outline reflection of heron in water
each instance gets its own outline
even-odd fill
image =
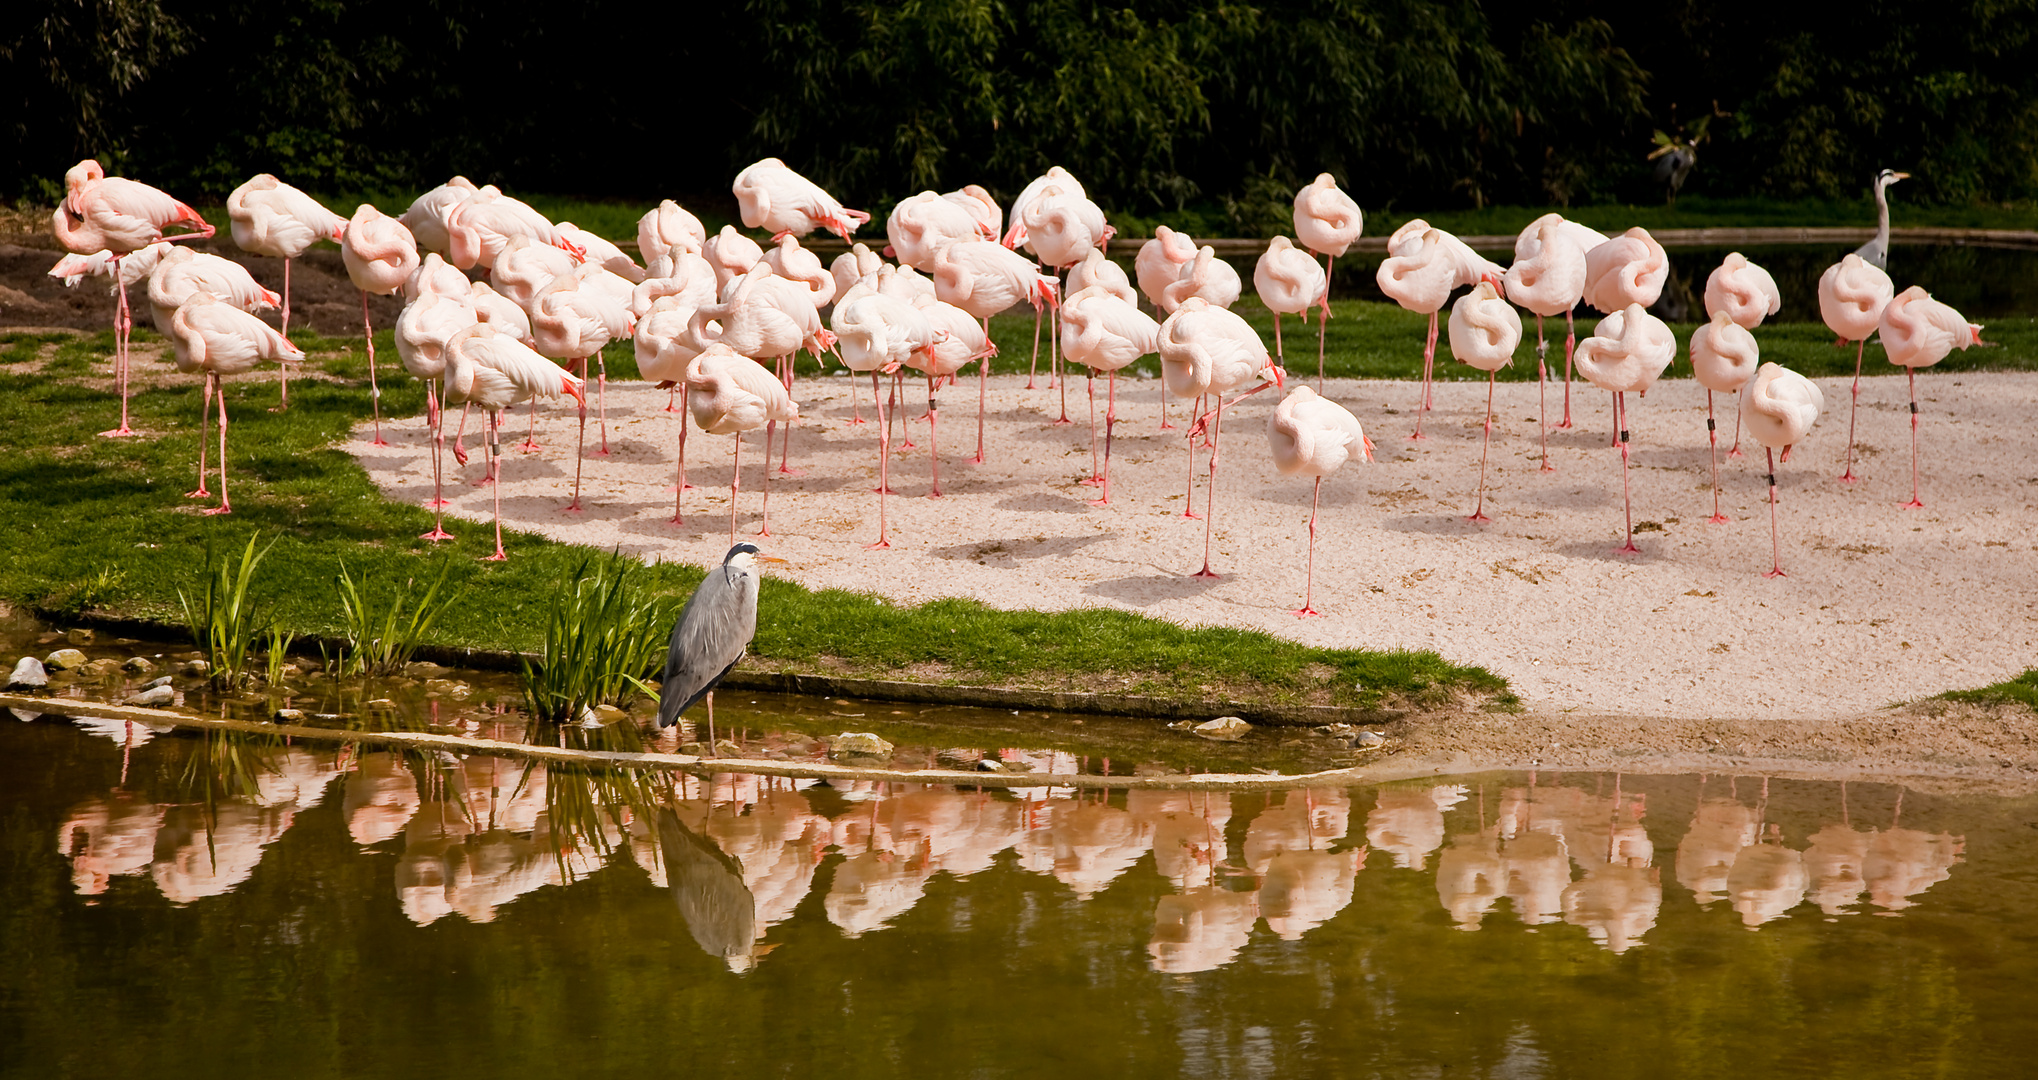
[[[755,902],[736,861],[707,838],[687,828],[670,808],[658,810],[660,844],[670,887],[687,928],[703,951],[724,961],[733,973],[747,972],[770,947],[757,944]]]

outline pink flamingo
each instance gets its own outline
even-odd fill
[[[1713,476],[1714,508],[1708,524],[1721,524],[1730,520],[1721,513],[1716,426],[1713,414],[1713,394],[1739,392],[1756,373],[1759,363],[1759,348],[1751,332],[1734,321],[1730,312],[1723,309],[1713,314],[1712,321],[1696,329],[1689,344],[1689,352],[1696,380],[1707,389],[1708,416],[1707,427]]]
[[[1319,385],[1321,380],[1329,309],[1327,295],[1336,257],[1343,255],[1363,232],[1363,215],[1355,200],[1339,188],[1330,173],[1322,173],[1310,184],[1297,191],[1293,206],[1293,219],[1296,238],[1309,250],[1325,257],[1324,278],[1325,287],[1324,320],[1319,327]]]
[[[684,383],[686,367],[706,346],[692,334],[692,316],[699,306],[712,300],[711,291],[709,297],[681,292],[659,296],[637,322],[633,340],[634,351],[640,375],[660,389],[670,389]],[[687,429],[682,415],[678,451],[675,512],[672,524],[683,525],[684,492],[689,486],[686,481],[686,449]]]
[[[701,253],[707,239],[705,228],[697,217],[672,200],[666,199],[640,219],[638,225],[639,254],[643,258],[647,279],[672,276],[672,256],[678,252]]]
[[[1448,329],[1449,342],[1453,355],[1462,362],[1489,373],[1489,390],[1482,422],[1482,453],[1478,502],[1469,520],[1477,524],[1491,520],[1483,513],[1483,494],[1485,485],[1487,453],[1490,442],[1495,373],[1509,364],[1522,336],[1520,317],[1502,296],[1503,284],[1497,276],[1488,275],[1468,294],[1457,301],[1453,307]]]
[[[1586,278],[1585,252],[1564,228],[1562,219],[1553,214],[1542,217],[1532,231],[1525,231],[1517,240],[1514,260],[1505,273],[1508,300],[1536,314],[1538,332],[1537,357],[1542,458],[1541,472],[1555,471],[1549,460],[1546,392],[1547,374],[1544,318],[1563,313],[1567,323],[1565,354],[1565,418],[1561,426],[1569,427],[1569,381],[1575,334],[1572,328],[1573,311],[1581,301]]]
[[[1181,277],[1184,267],[1196,258],[1199,248],[1188,235],[1163,226],[1157,226],[1154,237],[1143,244],[1136,255],[1134,276],[1140,290],[1163,318],[1174,310],[1166,297],[1165,289]],[[1173,426],[1167,419],[1167,388],[1164,380],[1160,389],[1160,430],[1170,430]]]
[[[624,276],[614,273],[591,259],[577,268],[575,272],[583,291],[591,290],[603,294],[610,303],[609,314],[619,312],[629,319],[632,328],[643,307],[639,302],[638,290],[641,286],[634,285]],[[598,349],[594,356],[597,372],[597,411],[599,430],[598,456],[610,456],[607,440],[605,391],[606,371],[604,350]]]
[[[815,309],[825,308],[834,300],[838,287],[835,278],[815,254],[802,247],[797,238],[787,235],[779,238],[773,247],[763,255],[762,260],[776,276],[806,286],[810,293],[809,300]]]
[[[1159,323],[1137,307],[1134,300],[1099,283],[1075,292],[1064,302],[1061,314],[1062,351],[1071,361],[1091,369],[1108,373],[1108,383],[1103,464],[1100,471],[1097,465],[1096,413],[1093,392],[1090,401],[1092,436],[1092,478],[1102,489],[1100,498],[1089,502],[1094,506],[1109,505],[1111,452],[1115,425],[1115,385],[1118,371],[1146,355],[1158,352]]]
[[[1646,229],[1636,227],[1587,251],[1587,278],[1584,299],[1587,304],[1609,315],[1637,304],[1647,309],[1657,303],[1668,274],[1668,256]],[[1737,447],[1729,452],[1729,457],[1739,455]]]
[[[88,255],[66,254],[47,272],[48,276],[59,279],[67,288],[75,288],[87,277],[112,277],[114,270],[114,253],[103,249]],[[175,248],[168,241],[161,241],[120,258],[119,280],[109,286],[109,292],[146,280],[162,257]]]
[[[1780,564],[1780,534],[1777,522],[1776,448],[1782,448],[1781,460],[1787,463],[1792,447],[1808,435],[1818,418],[1823,405],[1822,393],[1815,384],[1801,375],[1774,363],[1764,363],[1743,395],[1740,410],[1750,434],[1765,447],[1769,464],[1768,482],[1772,527],[1773,568],[1763,576],[1770,578],[1787,576]]]
[[[1914,286],[1895,296],[1884,308],[1879,323],[1881,339],[1890,362],[1906,368],[1910,390],[1913,494],[1905,509],[1924,508],[1919,495],[1917,430],[1919,413],[1915,389],[1916,368],[1935,365],[1956,348],[1964,350],[1978,343],[1981,326],[1969,323],[1951,307],[1933,299],[1922,287]]]
[[[435,293],[464,299],[470,296],[471,283],[465,273],[447,263],[441,255],[434,252],[424,254],[417,268],[403,286],[402,295],[406,302],[413,302],[428,294]]]
[[[794,378],[793,359],[802,347],[817,359],[834,344],[835,336],[823,326],[808,286],[772,274],[769,265],[759,260],[744,275],[723,286],[722,303],[696,309],[692,331],[702,343],[727,343],[735,352],[755,360],[776,359],[780,379],[790,393]],[[778,472],[793,476],[789,463],[790,423],[788,427]],[[776,428],[776,421],[767,433],[767,454]],[[709,328],[711,320],[719,326],[719,330]]]
[[[1640,553],[1633,539],[1631,496],[1628,483],[1629,434],[1626,424],[1624,394],[1631,391],[1643,396],[1674,358],[1676,341],[1667,325],[1645,311],[1640,302],[1609,315],[1596,326],[1592,336],[1579,342],[1575,357],[1580,372],[1591,383],[1614,394],[1615,432],[1621,455],[1626,522],[1626,543],[1615,553]]]
[[[756,241],[736,231],[733,226],[726,226],[705,242],[701,254],[715,271],[718,289],[727,289],[731,282],[742,277],[763,258],[763,249]]]
[[[172,316],[168,330],[180,372],[205,372],[205,406],[210,406],[214,390],[218,395],[220,505],[206,514],[231,514],[226,475],[228,422],[223,377],[252,370],[260,358],[283,362],[302,361],[303,353],[277,331],[259,319],[206,292],[195,292]],[[198,488],[187,495],[199,499],[210,495],[205,486],[205,418],[202,410]]]
[[[387,445],[379,431],[379,392],[369,299],[369,295],[387,295],[399,292],[421,263],[414,238],[400,222],[383,214],[373,206],[365,203],[359,206],[340,239],[343,262],[354,285],[361,291],[364,335],[371,376],[371,403],[375,425],[374,446]]]
[[[968,212],[975,223],[978,237],[985,239],[999,240],[1004,220],[1002,210],[986,189],[977,184],[969,184],[957,190],[945,193],[941,197],[960,206]]]
[[[1424,350],[1422,390],[1417,409],[1417,422],[1410,439],[1422,440],[1421,426],[1423,414],[1431,408],[1430,389],[1438,327],[1438,314],[1457,282],[1458,266],[1437,230],[1429,229],[1396,251],[1390,240],[1390,254],[1376,271],[1376,281],[1383,292],[1407,310],[1428,316],[1428,327]]]
[[[1086,190],[1079,180],[1061,166],[1055,165],[1028,183],[1014,200],[1006,219],[1009,227],[1001,242],[1007,249],[1015,249],[1027,245],[1028,241],[1024,213],[1046,188],[1052,187],[1079,198],[1087,198]]]
[[[1306,327],[1306,312],[1313,306],[1320,306],[1327,321],[1328,314],[1327,273],[1310,256],[1284,236],[1276,236],[1256,264],[1253,280],[1258,299],[1275,315],[1276,363],[1285,367],[1280,324],[1283,313],[1302,315]],[[1318,390],[1324,379],[1322,354],[1320,349]]]
[[[576,261],[585,259],[585,251],[562,235],[552,222],[527,204],[505,195],[492,185],[479,189],[446,212],[447,259],[463,270],[479,266],[490,271],[512,237],[523,236],[542,244],[557,247],[573,255]]]
[[[1841,482],[1852,483],[1857,479],[1851,469],[1855,443],[1855,420],[1860,389],[1860,376],[1866,338],[1877,330],[1883,310],[1894,296],[1893,282],[1883,270],[1851,253],[1822,273],[1818,289],[1822,320],[1838,335],[1841,346],[1849,339],[1857,341],[1857,364],[1851,392],[1847,459]]]
[[[597,265],[634,285],[643,282],[647,276],[646,270],[611,241],[579,227],[570,222],[562,221],[553,226],[557,233],[568,245],[582,249],[584,263]]]
[[[1046,184],[1024,208],[1016,227],[1026,249],[1059,278],[1061,273],[1081,264],[1091,252],[1102,252],[1116,230],[1106,222],[1102,208],[1079,192],[1071,192],[1056,184]],[[1060,415],[1055,424],[1068,425],[1066,402],[1067,384],[1060,371],[1057,327],[1050,336],[1050,387],[1060,384]],[[1071,290],[1063,287],[1060,294],[1068,295]]]
[[[562,393],[584,402],[582,381],[526,345],[482,322],[451,338],[446,347],[441,401],[443,405],[474,403],[489,414],[487,445],[490,478],[494,489],[495,552],[483,561],[504,561],[506,557],[501,534],[500,497],[500,413],[503,408],[536,398],[556,398]],[[461,465],[466,464],[466,456],[456,443],[454,453]]]
[[[890,448],[889,421],[879,375],[896,373],[912,354],[932,348],[935,331],[925,312],[903,299],[874,286],[868,290],[854,290],[835,306],[831,321],[840,357],[853,375],[869,372],[877,412],[877,433],[879,455],[880,537],[870,548],[889,548],[886,498],[890,493],[888,475]]]
[[[1268,439],[1278,473],[1283,476],[1306,475],[1314,478],[1304,605],[1291,613],[1299,617],[1321,616],[1313,607],[1313,554],[1322,480],[1355,456],[1371,463],[1373,444],[1365,435],[1359,421],[1347,409],[1304,384],[1292,389],[1269,417]]]
[[[798,407],[779,378],[751,358],[739,355],[727,345],[717,343],[709,345],[689,363],[686,378],[688,408],[696,424],[708,434],[736,436],[730,499],[730,537],[733,545],[736,529],[736,504],[740,481],[741,434],[781,422],[789,423],[798,418]],[[763,511],[758,536],[768,535],[769,445],[767,440]]]
[[[248,180],[228,196],[227,205],[232,235],[238,247],[253,254],[284,259],[284,286],[282,298],[281,331],[287,338],[290,320],[291,262],[320,240],[338,240],[348,220],[319,203],[316,199],[264,172]],[[287,408],[287,365],[282,370],[280,410]]]
[[[938,402],[936,390],[940,380],[950,378],[969,363],[980,362],[986,367],[996,352],[984,329],[971,314],[958,307],[930,298],[922,298],[917,307],[927,319],[932,335],[930,347],[910,352],[904,360],[906,365],[922,372],[927,377],[929,438],[931,478],[930,498],[942,497],[938,473]]]
[[[432,438],[435,490],[431,505],[435,511],[435,527],[419,538],[435,542],[454,538],[443,529],[443,505],[442,460],[445,438],[443,432],[443,411],[437,399],[437,385],[444,380],[445,350],[453,337],[478,323],[478,316],[468,296],[434,292],[427,292],[403,308],[396,322],[394,340],[400,358],[407,372],[424,383],[427,393],[427,418]]]
[[[419,195],[398,219],[410,229],[421,250],[447,256],[450,251],[450,237],[447,220],[453,209],[478,191],[477,187],[464,176],[454,176],[448,182]]]
[[[52,216],[53,235],[65,249],[80,256],[109,251],[118,295],[115,323],[115,370],[122,400],[120,426],[100,434],[107,437],[127,437],[137,434],[128,424],[129,337],[132,323],[121,262],[124,257],[157,243],[210,238],[216,231],[198,212],[158,189],[121,177],[107,177],[97,160],[84,159],[66,172],[66,193]],[[163,228],[182,224],[196,231],[165,237]]]
[[[1056,279],[1036,272],[1033,262],[1001,245],[987,241],[957,241],[937,248],[932,275],[936,298],[964,310],[982,322],[988,339],[988,319],[1019,303],[1031,303],[1038,317],[1044,306],[1053,307],[1060,301]],[[978,446],[975,461],[980,464],[984,462],[983,421],[987,396],[987,372],[980,372],[980,392]]]
[[[948,242],[981,238],[980,219],[965,206],[930,190],[921,192],[898,202],[885,222],[890,252],[900,263],[931,273],[935,249]]]
[[[776,158],[765,158],[743,169],[731,184],[745,228],[763,228],[775,238],[787,234],[804,236],[821,227],[847,240],[860,225],[870,221],[869,213],[846,208],[830,194]]]
[[[586,379],[586,360],[597,355],[611,342],[628,338],[634,329],[634,315],[613,293],[583,282],[578,276],[559,276],[547,284],[525,307],[530,317],[536,352],[557,361],[571,361],[579,377]],[[579,514],[583,510],[580,501],[586,413],[585,397],[579,399],[579,436],[577,440],[574,497],[563,512]]]
[[[1211,436],[1204,567],[1194,576],[1217,577],[1210,567],[1210,552],[1214,531],[1214,496],[1223,411],[1228,404],[1222,395],[1256,380],[1271,380],[1239,395],[1240,399],[1268,385],[1280,386],[1284,373],[1273,362],[1262,341],[1243,318],[1198,296],[1183,301],[1159,328],[1157,342],[1164,377],[1175,395],[1186,400],[1209,395],[1217,395]],[[1187,432],[1192,449],[1211,416],[1198,417]]]
[[[1781,296],[1773,278],[1765,269],[1749,261],[1738,252],[1731,252],[1709,276],[1702,296],[1708,317],[1724,310],[1735,324],[1752,331],[1767,317],[1781,310]],[[1735,440],[1729,456],[1737,456],[1740,431],[1739,413],[1737,412]]]
[[[185,248],[174,248],[165,254],[149,278],[148,294],[153,324],[159,332],[167,336],[171,319],[177,309],[195,292],[206,292],[249,313],[276,310],[282,300],[277,294],[259,285],[245,267],[222,257]]]

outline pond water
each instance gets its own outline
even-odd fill
[[[1728,775],[1492,774],[1255,795],[974,788],[592,771],[486,756],[381,752],[256,736],[151,732],[122,722],[45,718],[0,724],[0,801],[7,873],[0,880],[0,1073],[11,1076],[964,1076],[2026,1076],[2035,1033],[2038,799]],[[1003,750],[1003,756],[1060,771],[1103,754],[1063,728],[1060,749]],[[775,729],[761,701],[751,738],[768,743],[834,703],[795,703]]]

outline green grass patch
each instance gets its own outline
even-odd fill
[[[343,565],[360,581],[435,580],[443,552],[452,554],[446,589],[461,594],[430,629],[429,641],[450,646],[537,650],[560,582],[571,581],[589,551],[528,534],[509,534],[507,563],[480,562],[493,548],[488,529],[472,526],[438,547],[416,538],[432,526],[427,510],[386,500],[340,444],[369,414],[368,375],[359,340],[298,337],[318,378],[293,379],[290,411],[274,414],[275,380],[229,382],[231,517],[198,514],[210,501],[188,500],[199,448],[199,385],[149,386],[168,366],[138,360],[132,412],[142,439],[99,439],[119,410],[107,374],[112,335],[101,333],[58,341],[38,374],[0,369],[0,503],[12,525],[0,541],[0,597],[45,609],[86,607],[113,615],[182,622],[177,589],[201,588],[208,551],[238,550],[259,534],[267,553],[248,590],[277,626],[301,635],[345,636],[347,629],[335,583]],[[1450,664],[1434,653],[1309,648],[1258,632],[1181,626],[1116,611],[1007,612],[956,599],[906,607],[873,596],[766,581],[754,657],[771,668],[836,674],[1161,695],[1182,700],[1369,705],[1392,703],[1440,704],[1463,692],[1511,705],[1504,681],[1484,669]],[[702,577],[701,567],[662,563],[633,573],[652,596],[684,599]],[[386,416],[416,415],[425,407],[422,386],[385,364],[382,407]],[[635,376],[624,349],[611,359],[612,375]],[[30,335],[0,334],[0,353],[34,339]],[[1416,371],[1415,360],[1381,361],[1403,376]],[[1030,333],[1030,320],[1014,317],[999,327]],[[386,331],[377,353],[396,356]],[[137,328],[138,344],[161,341]]]
[[[2028,669],[2014,678],[1972,690],[1951,691],[1938,696],[1944,700],[1982,705],[2018,704],[2038,712],[2038,669]]]

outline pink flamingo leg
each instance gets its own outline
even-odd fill
[[[280,332],[287,340],[290,322],[291,308],[291,281],[292,259],[286,257],[284,261],[285,265],[283,300]],[[288,365],[279,365],[280,376],[279,383],[281,392],[278,406],[272,411],[288,411]]]
[[[1717,436],[1713,405],[1713,393],[1710,389],[1707,393],[1708,409],[1707,426],[1714,492],[1714,507],[1712,516],[1708,520],[1709,524],[1726,524],[1731,520],[1722,513],[1720,507],[1719,458],[1717,448]]]
[[[1029,368],[1029,379],[1026,389],[1031,390],[1036,388],[1038,350],[1043,314],[1042,309],[1036,305],[1036,324],[1033,339],[1033,353]]]
[[[1566,310],[1567,335],[1565,349],[1564,401],[1563,416],[1557,428],[1568,429],[1574,426],[1571,414],[1570,389],[1572,380],[1572,362],[1576,339],[1575,336],[1574,310]]]
[[[1325,347],[1327,332],[1327,321],[1331,316],[1329,300],[1329,290],[1332,270],[1334,266],[1334,256],[1326,255],[1326,281],[1319,322],[1319,367],[1318,388],[1320,393],[1323,386],[1325,375]]]
[[[902,371],[894,371],[893,376],[893,386],[888,407],[889,414],[898,417],[900,425],[900,453],[918,447],[910,438],[910,417],[905,415],[906,401],[902,383],[903,379]]]
[[[1485,485],[1488,453],[1492,423],[1492,402],[1494,390],[1495,374],[1489,371],[1489,390],[1483,427],[1479,494],[1474,513],[1467,519],[1474,523],[1490,523],[1490,518],[1483,514],[1483,494]]]
[[[1110,504],[1110,469],[1112,445],[1115,426],[1115,394],[1116,370],[1110,373],[1107,388],[1107,407],[1105,417],[1105,447],[1101,480],[1102,486],[1101,498],[1090,500],[1087,505],[1102,507]]]
[[[1539,409],[1538,421],[1541,437],[1542,461],[1539,472],[1555,472],[1554,467],[1550,463],[1548,452],[1547,397],[1547,367],[1545,363],[1547,344],[1543,329],[1543,316],[1537,315],[1538,339],[1537,351],[1538,369]]]
[[[1844,483],[1853,483],[1860,479],[1851,472],[1855,446],[1855,420],[1858,409],[1858,400],[1860,389],[1860,377],[1865,339],[1857,346],[1857,364],[1852,386],[1850,404],[1849,438],[1845,470],[1839,480]]]
[[[769,466],[769,453],[775,429],[778,422],[774,420],[767,423],[766,430],[766,465],[761,483],[763,496],[759,536],[769,536],[768,524],[769,482],[772,470]]]
[[[1088,397],[1091,431],[1092,473],[1078,483],[1085,486],[1099,486],[1103,481],[1098,453],[1097,418],[1094,396],[1094,372],[1086,368],[1086,389]]]
[[[208,429],[211,421],[212,393],[215,375],[207,371],[202,378],[203,394],[203,401],[201,413],[200,451],[198,463],[198,488],[184,494],[188,498],[209,498],[211,494],[206,487],[206,461]]]
[[[1429,316],[1427,336],[1424,352],[1423,380],[1421,396],[1417,411],[1417,422],[1413,433],[1408,437],[1412,440],[1422,440],[1426,438],[1422,433],[1421,429],[1423,414],[1431,409],[1431,394],[1430,387],[1433,368],[1435,346],[1438,334],[1438,314],[1432,311]]]
[[[676,525],[684,525],[683,510],[684,492],[688,487],[685,477],[687,435],[686,418],[683,413],[680,418],[681,427],[679,441],[676,484],[673,489],[675,493],[675,516],[669,523]]]
[[[606,378],[604,350],[598,350],[596,360],[598,373],[597,380],[597,391],[599,438],[599,448],[596,454],[603,456],[610,456],[606,435],[605,387]]]
[[[676,405],[676,398],[678,387],[675,386],[669,390],[668,402],[664,409],[667,412],[675,412],[679,411]]]
[[[1160,381],[1159,394],[1159,430],[1171,430],[1174,426],[1167,417],[1168,390],[1163,371]]]
[[[1903,504],[1903,509],[1924,509],[1924,501],[1918,500],[1918,368],[1907,366],[1902,375],[1908,375],[1912,389],[1912,501]],[[220,472],[220,491],[226,491],[226,464],[222,460]],[[227,415],[222,412],[222,418]]]
[[[1733,443],[1727,455],[1728,458],[1737,458],[1745,456],[1738,445],[1741,434],[1741,419],[1740,410],[1735,408],[1735,419],[1736,423]]]
[[[939,460],[937,435],[938,421],[938,403],[935,390],[937,379],[929,375],[928,382],[928,404],[926,417],[929,424],[929,438],[931,481],[931,488],[928,498],[940,498],[943,494],[939,486],[938,467]]]
[[[1274,314],[1274,325],[1276,337],[1276,365],[1285,368],[1281,329],[1281,312],[1277,311]]]
[[[794,421],[786,421],[785,432],[781,444],[781,460],[777,470],[781,476],[802,476],[804,471],[791,469],[788,463],[791,431]],[[796,380],[795,367],[797,352],[786,356],[784,363],[784,381],[789,395]],[[769,463],[770,442],[768,437],[766,448],[766,463]]]
[[[118,298],[114,323],[115,337],[114,372],[117,388],[121,396],[121,419],[117,428],[99,433],[102,437],[130,437],[138,434],[129,425],[128,400],[129,395],[128,382],[129,367],[128,340],[132,324],[126,284],[120,275],[120,256],[111,260],[115,281],[119,283]]]
[[[500,439],[500,410],[490,410],[487,434],[487,448],[489,459],[488,471],[493,491],[495,550],[491,556],[484,557],[483,561],[506,561],[507,556],[503,546],[501,529],[500,496],[501,485],[499,477],[501,452]]]
[[[1786,577],[1780,563],[1780,543],[1777,516],[1777,487],[1775,473],[1775,456],[1773,448],[1765,448],[1769,468],[1768,483],[1772,536],[1773,569],[1762,576],[1766,578]]]
[[[1188,467],[1187,486],[1182,517],[1186,519],[1194,519],[1201,517],[1193,512],[1194,457],[1196,448],[1196,432],[1193,428],[1187,433]],[[1202,399],[1199,395],[1197,402],[1197,411],[1192,412],[1192,417],[1200,414]]]
[[[980,376],[979,385],[980,393],[977,432],[977,444],[974,463],[980,465],[985,463],[984,439],[987,396],[987,381],[990,356],[995,353],[995,345],[990,341],[988,319],[984,319],[983,323],[988,349],[992,350],[980,360]]]
[[[539,409],[537,400],[533,399],[527,405],[530,416],[526,440],[516,447],[522,451],[528,453],[538,452],[541,448],[535,440],[535,431],[537,423]]]
[[[580,498],[582,478],[582,468],[585,456],[584,445],[585,423],[587,412],[583,396],[578,402],[579,433],[576,444],[576,461],[574,495],[572,501],[560,512],[577,514],[583,512]],[[586,357],[573,360],[575,374],[584,380]]]
[[[420,538],[435,542],[454,538],[443,529],[443,507],[448,503],[443,499],[442,472],[443,444],[443,411],[439,408],[432,385],[428,382],[426,386],[428,398],[428,419],[432,432],[435,491],[431,504],[435,510],[435,524],[431,531],[421,534]]]
[[[371,406],[374,418],[375,432],[371,445],[380,446],[388,445],[381,435],[379,425],[379,384],[377,378],[377,368],[369,306],[369,295],[365,290],[361,290],[365,346],[370,367],[371,383]]]
[[[201,512],[207,515],[218,515],[231,514],[231,510],[227,479],[227,437],[228,419],[223,382],[216,373],[213,377],[218,383],[218,421],[220,441],[219,446],[219,476],[221,483],[221,505]]]
[[[1060,370],[1058,353],[1059,333],[1059,308],[1050,313],[1050,322],[1052,327],[1050,339],[1051,371],[1050,389],[1055,388],[1058,380],[1060,392],[1060,417],[1053,422],[1053,426],[1064,426],[1071,425],[1072,421],[1067,415],[1067,405],[1066,401],[1067,381]]]
[[[1640,550],[1634,543],[1628,464],[1629,456],[1629,441],[1624,412],[1624,394],[1615,393],[1615,420],[1621,454],[1626,532],[1626,542],[1616,553],[1640,554]]]
[[[1206,502],[1206,532],[1205,561],[1202,569],[1192,576],[1214,578],[1218,576],[1210,569],[1210,558],[1214,532],[1214,504],[1215,480],[1219,457],[1218,441],[1221,435],[1222,412],[1226,402],[1219,393],[1213,422],[1211,445],[1212,451],[1209,464],[1208,487]]]
[[[889,422],[885,414],[884,402],[879,384],[879,373],[874,370],[871,374],[873,389],[874,406],[878,414],[876,429],[879,447],[880,482],[876,492],[880,495],[880,536],[876,543],[867,545],[867,549],[889,549],[886,497],[888,493]]]
[[[742,432],[738,431],[735,435],[734,458],[732,462],[732,474],[730,504],[730,544],[734,546],[736,533],[737,499],[740,482],[740,453]],[[767,441],[767,455],[766,462],[768,471],[768,453],[769,445]]]
[[[849,383],[853,414],[852,420],[848,422],[850,426],[861,426],[867,423],[860,415],[860,397],[858,391],[858,384],[852,374]]]
[[[1316,532],[1317,513],[1320,499],[1321,476],[1316,476],[1312,498],[1312,512],[1308,528],[1309,535],[1304,606],[1290,613],[1298,617],[1317,617],[1323,614],[1313,608],[1313,555]]]

